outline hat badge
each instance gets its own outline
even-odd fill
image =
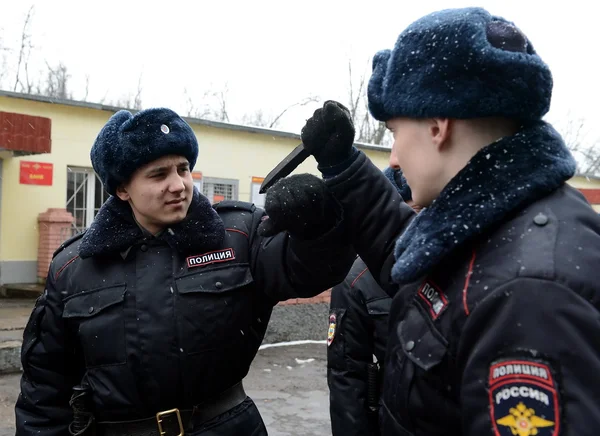
[[[167,125],[163,124],[162,124],[160,128],[161,130],[164,134],[168,134],[170,131],[169,127]]]

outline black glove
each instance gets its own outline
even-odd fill
[[[331,167],[342,163],[351,156],[355,133],[353,122],[349,110],[344,106],[337,102],[329,100],[324,103],[323,108],[316,110],[311,118],[306,123],[301,132],[302,141],[305,147],[316,159],[320,167]]]
[[[316,239],[335,227],[341,208],[322,180],[312,174],[300,174],[281,179],[268,190],[265,199],[265,210],[268,215],[259,226],[258,231],[259,236],[272,236],[283,231],[288,231],[292,236],[305,240]]]
[[[412,200],[412,192],[410,187],[400,168],[395,169],[388,166],[383,172],[384,174],[400,194],[405,202]]]

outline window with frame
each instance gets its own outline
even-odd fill
[[[101,182],[93,170],[88,168],[67,167],[67,198],[66,209],[74,216],[73,229],[74,233],[80,232],[88,228],[91,224],[103,203],[109,198],[109,194],[105,191]]]
[[[197,190],[201,193],[203,193],[203,177],[202,172],[192,172],[192,176],[194,185]]]
[[[267,194],[260,194],[260,188],[265,178],[259,177],[252,177],[250,194],[251,192],[251,197],[250,201],[257,207],[264,208],[265,199]]]
[[[225,200],[238,200],[239,184],[238,180],[227,179],[208,177],[203,177],[202,182],[202,192],[212,204]]]

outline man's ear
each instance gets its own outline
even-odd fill
[[[118,188],[117,186],[116,193],[117,197],[123,201],[129,201],[131,197],[124,186],[119,186]]]
[[[439,150],[449,143],[451,132],[452,124],[450,118],[434,118],[430,120],[429,128],[429,132],[433,143]]]

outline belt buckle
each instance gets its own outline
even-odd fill
[[[172,414],[176,415],[179,427],[179,434],[175,436],[184,436],[184,429],[179,409],[176,408],[168,410],[159,412],[156,415],[156,419],[160,436],[166,436],[166,433],[163,428],[162,423],[165,417]]]

